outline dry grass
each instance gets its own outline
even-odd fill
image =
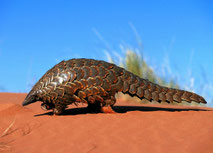
[[[11,133],[13,132],[10,132],[11,129],[15,122],[16,118],[15,116],[14,119],[11,123],[4,131],[0,137],[3,137]]]
[[[1,138],[10,134],[15,130],[11,130],[15,122],[16,118],[15,116],[14,119],[10,124],[3,132],[0,137]],[[11,148],[12,147],[7,144],[9,143],[1,142],[0,142],[0,151],[10,150]]]
[[[165,59],[164,63],[161,67],[162,72],[158,72],[151,67],[144,59],[143,54],[143,46],[141,38],[135,27],[132,23],[129,23],[134,35],[135,35],[136,41],[138,45],[134,46],[124,43],[119,44],[120,50],[118,53],[116,49],[112,48],[109,42],[107,42],[101,34],[95,29],[94,31],[97,36],[103,43],[105,47],[104,50],[109,62],[115,63],[141,77],[149,80],[155,83],[172,88],[180,88],[189,91],[197,93],[205,98],[208,103],[208,106],[213,106],[213,84],[210,80],[211,76],[208,76],[201,63],[201,72],[200,77],[194,77],[192,71],[191,62],[193,59],[193,51],[189,59],[189,64],[188,71],[189,75],[182,76],[181,72],[176,71],[175,69],[171,67],[169,60],[169,55],[165,55]],[[167,52],[169,51],[174,41],[172,40]],[[121,55],[120,53],[124,53],[126,55]],[[162,78],[157,74],[161,74]]]
[[[152,68],[153,67],[150,67],[140,54],[133,50],[133,49],[128,48],[124,49],[126,50],[125,56],[122,61],[119,65],[129,71],[142,78],[147,79],[152,82],[155,83],[160,84],[158,85],[165,86],[171,88],[179,88],[179,85],[173,79],[167,80],[160,77],[156,74]],[[114,58],[109,55],[108,56],[108,60],[111,62],[115,61],[111,59],[113,59]]]

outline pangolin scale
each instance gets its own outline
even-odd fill
[[[204,98],[194,93],[182,90],[164,87],[151,82],[146,79],[141,78],[128,71],[123,68],[107,62],[99,60],[87,59],[70,59],[72,60],[62,61],[56,65],[51,69],[45,73],[41,79],[35,84],[23,102],[23,106],[33,103],[37,101],[42,101],[41,107],[45,110],[53,109],[53,114],[61,114],[64,110],[69,104],[86,103],[88,104],[88,108],[96,112],[102,111],[100,112],[110,113],[114,112],[111,106],[116,102],[115,95],[117,92],[121,92],[126,93],[132,96],[136,96],[141,99],[146,99],[149,101],[166,102],[171,103],[176,102],[181,103],[182,101],[186,101],[190,103],[193,101],[199,103],[206,103]]]

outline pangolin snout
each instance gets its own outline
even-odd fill
[[[22,104],[24,106],[28,105],[29,104],[33,103],[37,101],[36,95],[35,95],[31,93],[29,93],[26,97]]]

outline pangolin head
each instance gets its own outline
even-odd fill
[[[33,103],[39,100],[39,96],[38,98],[37,94],[35,90],[31,90],[26,97],[22,104],[24,106],[28,105],[29,104]]]

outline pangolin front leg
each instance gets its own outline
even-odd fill
[[[54,105],[52,103],[48,103],[44,102],[46,103],[43,102],[41,105],[41,109],[45,111],[50,110],[54,108]]]
[[[57,103],[53,109],[53,113],[54,115],[58,115],[62,114],[67,107],[66,105],[58,104]]]

